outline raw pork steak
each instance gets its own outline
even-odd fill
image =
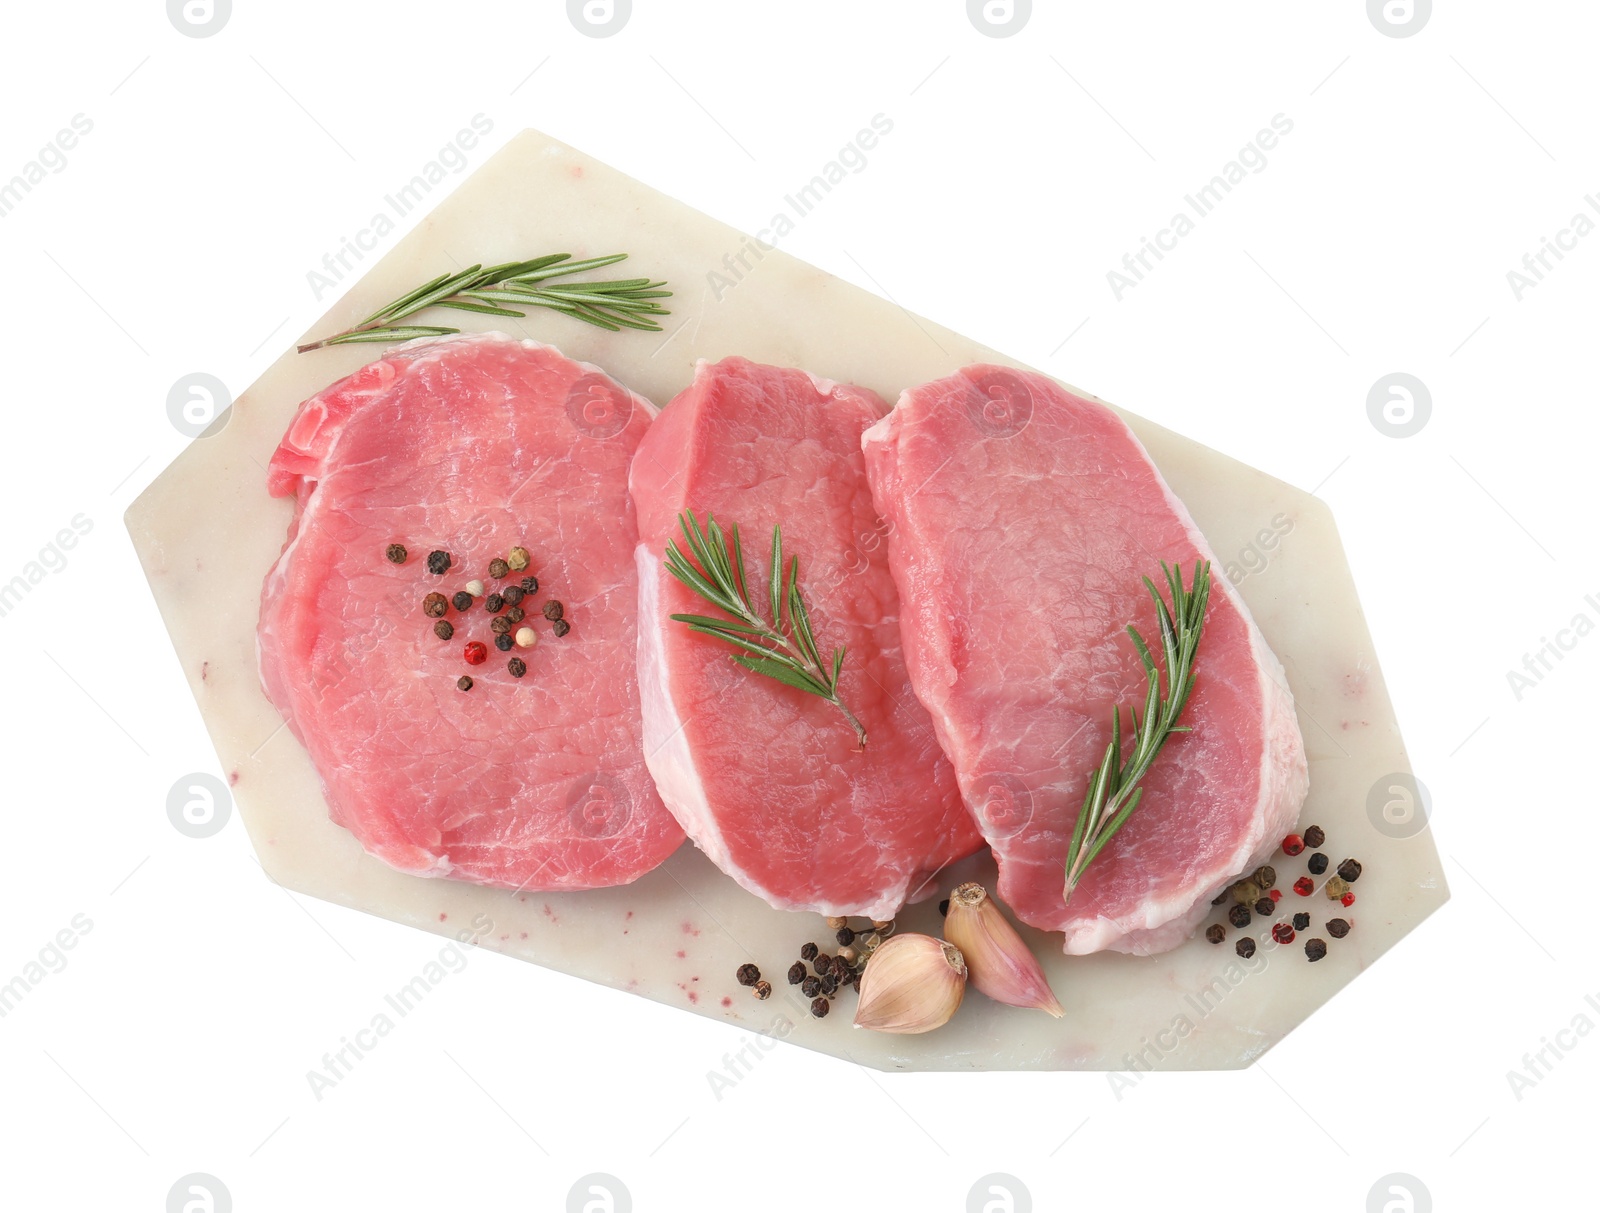
[[[258,638],[260,673],[267,694],[311,754],[335,821],[349,829],[369,852],[401,871],[515,888],[575,889],[624,884],[657,866],[683,840],[682,832],[661,804],[644,767],[636,679],[635,523],[625,484],[629,463],[656,410],[591,367],[569,360],[553,348],[492,334],[410,342],[304,403],[271,461],[268,485],[273,495],[296,497],[289,540],[264,584]],[[496,650],[485,600],[446,615],[455,636],[441,641],[421,603],[432,590],[449,597],[477,578],[493,591],[535,573],[541,585],[520,604],[540,639],[532,649]],[[528,549],[532,567],[498,582],[486,570],[515,545]],[[539,609],[550,598],[562,601],[572,632],[557,639]],[[428,572],[433,549],[450,552],[454,563],[443,577]],[[463,647],[474,640],[489,647],[486,664],[467,666]],[[385,559],[386,546],[397,541],[409,550],[404,565]],[[509,674],[513,655],[526,662],[525,678]],[[456,689],[465,673],[474,680],[469,692]]]
[[[1212,560],[1207,544],[1127,426],[1106,406],[1070,394],[1043,376],[979,365],[909,392],[864,438],[868,470],[879,511],[890,521],[890,563],[906,609],[901,621],[912,685],[932,714],[967,798],[1000,864],[999,895],[1025,922],[1064,933],[1067,953],[1164,951],[1187,939],[1220,886],[1267,855],[1296,818],[1309,782],[1302,744],[1285,676],[1218,565],[1196,666],[1197,686],[1183,719],[1194,731],[1171,739],[1147,778],[1141,805],[1087,870],[1069,904],[1062,899],[1065,852],[1089,779],[1109,738],[1112,705],[1143,703],[1144,672],[1124,628],[1132,622],[1159,654],[1157,615],[1140,579],[1148,575],[1161,586],[1160,561],[1184,565],[1187,583],[1197,557]]]
[[[879,397],[864,390],[732,357],[714,366],[701,363],[693,384],[668,405],[639,448],[630,483],[639,518],[640,670],[648,761],[663,798],[693,839],[727,874],[778,908],[889,918],[907,900],[932,894],[931,874],[981,845],[925,711],[910,691],[901,650],[897,598],[864,472],[860,436],[887,408]],[[869,735],[864,753],[846,719],[830,703],[736,666],[726,642],[691,632],[670,613],[719,614],[663,570],[662,556],[684,510],[740,525],[751,595],[764,612],[772,527],[781,523],[785,556],[799,557],[801,583],[820,649],[848,646],[839,692]]]

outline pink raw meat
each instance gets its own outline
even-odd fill
[[[297,500],[288,542],[263,587],[258,643],[262,686],[312,756],[334,820],[349,829],[369,852],[404,872],[524,889],[579,889],[628,883],[663,861],[684,838],[654,790],[643,763],[636,675],[635,523],[625,484],[629,463],[656,410],[597,371],[546,346],[489,333],[405,344],[303,404],[271,462],[268,489]],[[429,591],[450,596],[476,578],[492,591],[536,573],[541,585],[520,604],[539,637],[537,648],[497,651],[484,599],[447,615],[456,634],[442,641],[421,606]],[[519,544],[531,553],[531,567],[500,582],[490,577],[487,564]],[[557,639],[539,609],[551,597],[564,603],[571,634]],[[446,575],[430,574],[427,555],[438,548],[454,556]],[[472,640],[488,646],[489,661],[469,667],[462,650]],[[404,565],[389,563],[384,549],[397,541],[409,550]],[[526,661],[526,677],[514,679],[507,667],[513,655]],[[466,673],[475,684],[465,693],[455,683]]]
[[[1207,914],[1209,899],[1234,876],[1265,858],[1295,820],[1309,784],[1302,742],[1284,673],[1217,564],[1196,667],[1197,685],[1183,720],[1194,732],[1171,738],[1146,780],[1139,807],[1088,869],[1068,904],[1063,899],[1064,854],[1091,775],[1109,738],[1111,707],[1143,702],[1145,675],[1124,626],[1132,622],[1159,654],[1156,612],[1140,579],[1148,575],[1161,587],[1160,561],[1183,565],[1188,585],[1196,558],[1213,559],[1207,544],[1127,426],[1106,406],[1072,395],[1041,375],[976,365],[903,394],[895,410],[864,436],[868,472],[879,511],[890,521],[890,562],[905,608],[902,625],[912,685],[933,716],[940,739],[1000,866],[999,897],[1030,925],[1065,932],[1064,951],[1076,955],[1106,949],[1145,954],[1175,948]]]
[[[899,605],[864,472],[860,435],[885,412],[884,401],[868,391],[732,357],[716,365],[700,364],[694,383],[669,404],[641,445],[630,478],[640,529],[640,678],[649,764],[663,798],[698,846],[741,885],[780,908],[888,919],[906,901],[933,893],[932,874],[981,845],[927,715],[908,685],[898,625]],[[751,595],[764,612],[772,527],[781,523],[785,555],[799,557],[801,582],[821,650],[847,645],[840,696],[866,727],[868,748],[859,751],[854,731],[833,705],[735,665],[728,645],[668,619],[671,613],[719,614],[662,569],[661,558],[684,510],[740,525]]]

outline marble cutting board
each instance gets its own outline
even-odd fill
[[[853,994],[820,1021],[781,976],[803,941],[828,939],[818,917],[776,912],[723,876],[689,844],[631,887],[566,894],[517,893],[402,875],[365,854],[347,832],[331,823],[310,761],[257,684],[254,633],[261,579],[283,544],[292,506],[266,495],[263,469],[300,401],[378,355],[377,346],[283,354],[127,511],[128,529],[264,870],[273,880],[298,891],[446,936],[482,922],[478,945],[882,1070],[1213,1069],[1248,1066],[1449,897],[1425,816],[1411,809],[1410,767],[1331,514],[1317,499],[1136,416],[1124,414],[1209,540],[1289,674],[1310,761],[1311,789],[1301,824],[1321,824],[1333,862],[1353,854],[1365,863],[1349,935],[1312,966],[1297,943],[1278,949],[1260,918],[1249,929],[1260,949],[1250,962],[1202,936],[1163,956],[1062,957],[1057,936],[1028,933],[1067,1012],[1062,1020],[999,1006],[972,992],[951,1024],[927,1036],[897,1037],[852,1030]],[[666,278],[675,292],[664,334],[611,333],[546,313],[518,321],[451,312],[444,323],[533,337],[600,366],[661,405],[689,383],[696,360],[737,354],[867,386],[893,401],[903,389],[978,361],[1021,365],[776,250],[746,255],[749,271],[719,299],[707,281],[728,255],[756,247],[743,235],[531,129],[517,136],[366,273],[307,335],[337,332],[424,280],[451,269],[565,250],[578,257],[630,250],[626,271]],[[1336,908],[1319,893],[1304,902],[1286,889],[1304,862],[1279,858],[1285,910],[1306,908],[1320,925]],[[732,976],[748,960],[775,979],[772,1000],[758,1003]],[[987,851],[950,870],[947,888],[966,878],[994,884]],[[940,933],[932,901],[902,913],[901,929]]]

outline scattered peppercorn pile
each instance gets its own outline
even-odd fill
[[[531,626],[522,626],[528,615],[522,603],[532,606],[531,598],[540,588],[538,577],[530,574],[511,582],[509,578],[528,569],[531,559],[528,549],[516,545],[503,558],[497,557],[488,562],[487,573],[492,581],[508,583],[489,591],[482,580],[472,580],[449,596],[436,591],[427,593],[422,600],[422,614],[433,621],[432,633],[441,641],[452,641],[459,626],[470,626],[470,620],[459,618],[454,623],[446,617],[452,608],[462,618],[481,600],[490,619],[489,628],[492,644],[499,653],[531,649],[538,643],[538,635]],[[562,603],[551,598],[540,609],[544,619],[551,622],[551,632],[560,639],[572,630]],[[445,576],[455,563],[450,552],[438,548],[428,553],[426,571],[435,576]],[[469,667],[483,666],[490,656],[486,643],[473,639],[464,645],[461,656]],[[405,545],[391,542],[385,549],[385,558],[394,565],[404,565],[409,557]],[[505,668],[512,678],[521,679],[528,673],[527,663],[521,656],[510,657]],[[463,675],[455,682],[459,691],[470,691],[475,684],[473,678]]]
[[[1218,894],[1212,905],[1234,902],[1226,913],[1229,924],[1243,931],[1256,917],[1271,918],[1283,894],[1276,888],[1278,877],[1274,867],[1264,865]],[[1314,878],[1325,875],[1331,861],[1320,849],[1326,842],[1326,832],[1313,824],[1302,834],[1292,833],[1285,837],[1280,848],[1284,856],[1294,858],[1310,848],[1313,852],[1306,861],[1308,874],[1293,881],[1293,892],[1302,897],[1310,897],[1317,888]],[[1334,874],[1322,886],[1326,896],[1349,908],[1356,899],[1350,887],[1362,874],[1362,863],[1350,857],[1339,864]],[[1270,936],[1279,944],[1293,943],[1298,933],[1310,929],[1311,914],[1296,911],[1289,920],[1274,923]],[[1319,937],[1305,942],[1306,959],[1314,963],[1327,955],[1328,943]],[[1325,922],[1325,930],[1335,939],[1343,939],[1351,930],[1351,922],[1338,916]],[[1257,950],[1256,940],[1248,936],[1236,940],[1235,951],[1241,958],[1250,959]],[[1214,945],[1226,942],[1227,927],[1215,922],[1205,932],[1206,939]]]
[[[811,1002],[809,1008],[812,1017],[821,1018],[828,1016],[833,999],[848,988],[859,993],[861,974],[872,951],[894,931],[894,920],[871,921],[869,926],[855,929],[845,917],[828,917],[825,923],[833,931],[837,951],[831,955],[823,952],[815,942],[808,942],[800,948],[799,959],[792,963],[786,973],[787,984],[800,987],[800,993]],[[762,979],[759,967],[746,962],[737,969],[736,978],[739,984],[751,988],[754,996],[762,1001],[769,998],[772,992],[770,983]]]

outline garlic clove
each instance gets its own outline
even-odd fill
[[[995,1001],[1025,1009],[1040,1009],[1059,1019],[1065,1012],[1051,990],[1040,963],[998,906],[981,885],[967,882],[953,891],[944,925],[945,939],[956,946],[965,958],[970,980],[980,991]]]
[[[861,976],[859,1000],[854,1025],[888,1033],[913,1034],[930,1031],[948,1022],[960,1005],[964,993],[967,971],[961,952],[952,944],[923,935],[909,934],[890,937],[873,951]]]

